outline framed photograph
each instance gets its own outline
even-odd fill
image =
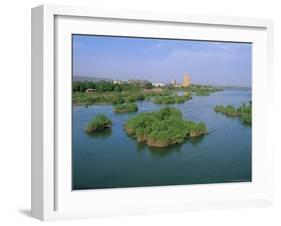
[[[272,42],[273,22],[265,19],[167,14],[136,12],[109,11],[85,8],[46,5],[32,8],[32,216],[44,220],[137,214],[171,211],[182,211],[198,209],[266,206],[272,204],[272,151],[269,147],[266,122],[269,112],[273,79],[272,70]]]

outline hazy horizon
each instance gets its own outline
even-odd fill
[[[86,35],[73,35],[73,41],[72,45],[73,55],[73,76],[80,77],[87,77],[124,80],[135,79],[147,80],[154,82],[171,83],[171,79],[176,79],[177,83],[182,83],[183,77],[185,73],[190,74],[192,84],[203,84],[223,86],[236,86],[251,87],[252,61],[252,45],[248,43],[218,42],[182,40],[155,39],[102,36]]]

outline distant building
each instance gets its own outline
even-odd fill
[[[166,85],[162,83],[152,83],[153,86],[158,87],[164,87]]]
[[[190,76],[186,73],[184,76],[182,86],[185,87],[189,87],[190,85]]]
[[[113,84],[122,84],[124,82],[120,80],[115,80],[114,79]]]
[[[176,85],[176,80],[174,79],[172,79],[172,84],[175,85]]]
[[[88,88],[90,89],[86,89],[85,93],[92,93],[96,91],[96,89],[94,89]]]

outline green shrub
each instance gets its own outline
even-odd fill
[[[226,106],[218,105],[214,107],[214,111],[217,112],[221,113],[227,116],[237,117],[241,117],[240,118],[243,123],[251,125],[252,121],[252,106],[250,101],[248,104],[243,103],[243,104],[236,108],[234,106],[230,105]]]
[[[85,132],[92,133],[105,130],[106,129],[110,129],[112,125],[112,121],[104,115],[100,114],[101,115],[98,115],[93,119],[92,120],[87,126],[86,124],[85,131],[87,131]]]
[[[153,102],[155,104],[178,104],[185,103],[185,101],[187,101],[191,99],[192,97],[188,96],[190,95],[187,96],[183,95],[185,96],[171,95],[173,96],[169,95],[171,96],[166,96],[154,97]]]
[[[138,142],[146,143],[148,146],[157,147],[165,147],[173,144],[180,143],[189,137],[193,137],[200,136],[207,133],[206,127],[204,123],[197,124],[190,121],[184,120],[180,111],[174,108],[167,107],[158,111],[146,113],[142,113],[131,119],[127,121],[124,127],[125,131],[130,135],[136,138]]]
[[[243,123],[251,125],[252,123],[252,118],[251,114],[242,114],[241,117],[241,119]]]
[[[120,104],[115,106],[115,110],[113,110],[117,113],[131,112],[135,112],[139,109],[138,108],[136,103],[123,103],[125,104]]]

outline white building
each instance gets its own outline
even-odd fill
[[[153,86],[158,87],[164,87],[166,85],[162,83],[152,83]]]
[[[118,80],[114,80],[113,83],[114,84],[122,84],[122,81]]]

